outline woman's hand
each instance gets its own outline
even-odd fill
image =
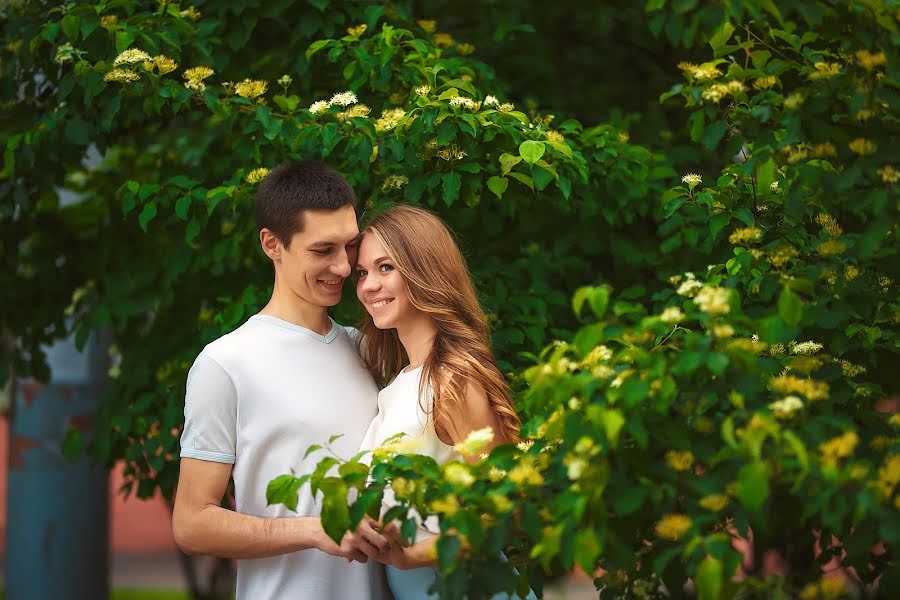
[[[435,565],[436,561],[436,543],[437,537],[410,545],[401,536],[399,527],[392,523],[383,528],[382,532],[389,542],[389,548],[384,552],[380,553],[373,558],[377,561],[401,570],[405,570]]]

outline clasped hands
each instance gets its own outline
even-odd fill
[[[367,516],[360,523],[356,530],[345,533],[339,546],[329,539],[333,548],[323,548],[326,552],[344,558],[349,562],[355,562],[365,563],[370,559],[402,569],[413,568],[418,561],[412,555],[410,544],[403,539],[398,526],[393,523],[385,525]]]

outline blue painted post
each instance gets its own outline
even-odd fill
[[[85,457],[72,465],[61,453],[61,442],[70,424],[85,429],[100,397],[108,368],[107,346],[92,335],[83,352],[78,352],[71,339],[56,343],[48,352],[52,376],[50,384],[43,385],[29,379],[16,382],[11,425],[8,489],[8,517],[5,560],[6,600],[101,600],[109,596],[108,577],[108,475],[102,468],[92,468]]]

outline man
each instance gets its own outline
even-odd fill
[[[274,265],[275,283],[269,304],[240,327],[204,347],[188,374],[180,475],[173,516],[175,542],[187,553],[237,558],[237,600],[262,600],[280,598],[338,599],[378,597],[383,591],[365,561],[388,549],[388,541],[370,519],[336,545],[324,532],[318,517],[321,507],[306,484],[300,491],[296,516],[282,506],[267,506],[265,494],[268,481],[293,469],[300,473],[312,472],[318,456],[303,457],[308,446],[326,441],[334,433],[344,434],[332,446],[338,454],[348,458],[356,453],[365,431],[377,411],[377,387],[361,364],[348,332],[329,318],[326,310],[340,301],[342,285],[355,263],[359,236],[353,189],[339,173],[322,163],[307,161],[283,165],[273,170],[261,184],[256,197],[256,216],[261,246]],[[221,507],[220,502],[231,477],[235,485],[236,512]]]

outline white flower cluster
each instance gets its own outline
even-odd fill
[[[476,455],[494,440],[494,433],[492,427],[488,427],[470,432],[465,440],[455,445],[454,449],[462,455],[466,457],[471,457]]]
[[[797,343],[791,342],[789,345],[790,353],[796,355],[810,355],[814,354],[823,348],[823,344],[813,341],[808,341]]]
[[[463,107],[470,110],[476,110],[480,108],[480,104],[470,98],[465,97],[461,96],[456,96],[449,100],[450,105],[454,107]]]
[[[790,395],[780,400],[770,403],[769,406],[776,418],[781,419],[791,419],[795,413],[803,408],[803,402],[798,396]]]
[[[710,315],[719,315],[728,313],[730,310],[730,293],[728,289],[714,286],[702,286],[693,299],[696,304],[705,312]]]
[[[688,297],[693,297],[704,285],[698,280],[692,272],[688,272],[684,274],[684,279],[679,286],[676,291],[677,294]]]
[[[314,115],[323,113],[330,107],[335,105],[345,107],[358,103],[357,95],[351,91],[344,91],[346,92],[337,93],[328,101],[319,100],[310,105],[309,110]]]
[[[661,314],[659,319],[668,324],[676,324],[684,320],[685,314],[677,307],[666,307]]]

